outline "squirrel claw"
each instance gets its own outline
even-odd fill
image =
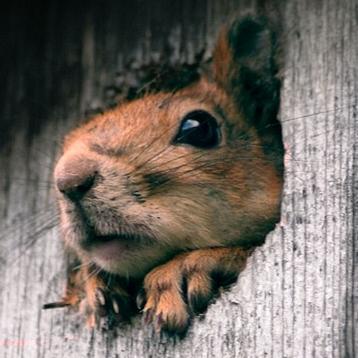
[[[82,301],[80,305],[80,310],[84,313],[87,318],[87,325],[91,328],[107,328],[111,329],[121,323],[128,321],[133,312],[133,308],[128,296],[121,290],[113,288],[114,287],[106,289],[98,286],[91,295],[87,295]]]
[[[143,310],[145,304],[146,298],[145,291],[142,287],[138,292],[137,294],[136,301],[136,305],[139,311]]]

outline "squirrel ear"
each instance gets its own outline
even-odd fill
[[[241,111],[249,122],[255,126],[260,127],[268,125],[272,120],[276,120],[279,102],[279,97],[280,81],[277,76],[277,65],[276,61],[277,53],[277,44],[276,35],[272,25],[265,17],[246,16],[236,20],[221,31],[214,53],[213,60],[213,73],[215,81],[225,88],[228,93],[233,96]]]

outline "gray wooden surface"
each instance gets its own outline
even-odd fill
[[[83,328],[78,317],[63,310],[41,311],[41,304],[57,299],[62,293],[65,280],[65,265],[62,244],[57,232],[57,217],[51,187],[51,171],[61,135],[87,113],[113,100],[113,85],[121,82],[127,61],[136,67],[165,52],[174,61],[192,61],[195,54],[205,47],[209,53],[219,24],[237,8],[246,9],[251,2],[229,1],[133,1],[117,1],[110,5],[89,5],[82,9],[64,2],[29,10],[33,20],[20,10],[14,18],[8,17],[2,26],[16,34],[6,44],[9,59],[2,59],[6,75],[1,88],[0,155],[0,357],[300,357],[358,357],[358,269],[357,215],[358,203],[357,154],[358,56],[358,5],[356,0],[289,0],[282,5],[285,22],[287,56],[280,116],[282,121],[286,150],[285,183],[281,221],[262,247],[256,250],[236,285],[212,305],[205,316],[196,318],[186,338],[180,341],[156,336],[152,330],[142,325],[139,317],[132,325],[119,331],[117,336],[88,331]]]

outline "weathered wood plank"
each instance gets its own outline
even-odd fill
[[[187,337],[181,341],[156,337],[154,332],[141,325],[139,317],[130,327],[124,327],[116,337],[98,332],[91,333],[84,329],[74,315],[61,310],[40,311],[43,302],[54,300],[62,293],[65,274],[65,266],[62,247],[56,228],[57,216],[51,193],[51,168],[57,148],[56,140],[85,113],[107,104],[113,100],[112,84],[120,83],[128,61],[135,67],[155,59],[169,47],[172,61],[192,61],[196,53],[206,46],[209,54],[218,25],[235,9],[251,7],[251,2],[223,1],[203,1],[145,2],[137,0],[101,5],[90,4],[85,11],[75,5],[52,1],[49,10],[44,5],[39,11],[50,14],[34,28],[29,25],[19,29],[11,53],[20,56],[14,65],[7,62],[8,76],[4,84],[6,97],[1,100],[1,125],[12,140],[5,145],[2,137],[0,192],[0,262],[2,277],[0,284],[0,356],[5,357],[114,357],[354,357],[358,354],[357,319],[357,228],[358,189],[357,172],[358,38],[358,4],[355,0],[333,1],[289,0],[283,9],[287,39],[285,50],[287,55],[282,96],[281,112],[286,150],[285,185],[281,221],[262,247],[257,249],[236,285],[213,305],[204,317],[196,319]],[[10,117],[17,118],[15,127],[10,125]],[[9,21],[13,31],[19,24]],[[44,39],[35,40],[41,32]],[[167,45],[163,38],[171,39]]]

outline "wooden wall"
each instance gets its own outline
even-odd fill
[[[41,304],[57,299],[62,293],[65,277],[65,265],[62,245],[57,230],[58,219],[52,191],[52,168],[62,135],[87,115],[102,109],[113,103],[121,89],[135,80],[128,75],[144,64],[162,60],[192,63],[199,52],[210,53],[217,29],[234,11],[257,7],[255,1],[213,0],[154,1],[136,0],[71,2],[54,0],[31,3],[26,7],[14,1],[4,7],[0,16],[0,195],[0,357],[241,357],[358,357],[358,269],[357,213],[358,207],[357,151],[358,59],[358,3],[354,0],[289,0],[275,3],[281,8],[287,41],[285,46],[286,60],[280,117],[282,122],[286,150],[285,165],[285,183],[281,220],[264,245],[256,250],[236,285],[212,305],[206,315],[196,319],[186,338],[180,341],[157,336],[138,319],[130,326],[119,331],[117,335],[90,332],[83,328],[78,317],[63,310],[41,311]]]

